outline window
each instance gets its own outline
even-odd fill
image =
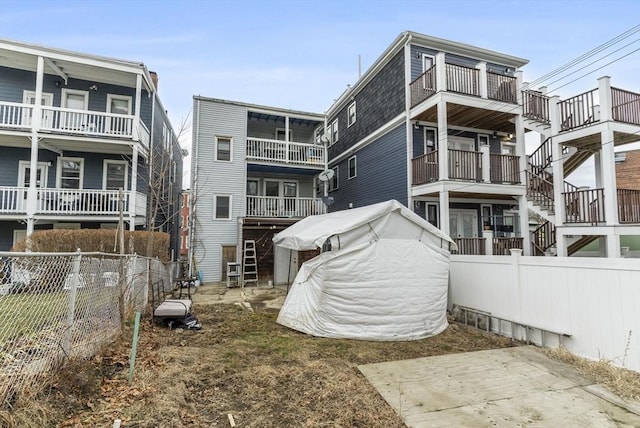
[[[107,94],[107,112],[116,114],[127,115],[131,115],[131,110],[132,98],[129,96],[117,95],[111,94]]]
[[[288,139],[285,138],[286,134],[286,129],[284,128],[276,128],[275,137],[276,140],[283,141],[292,141],[292,131],[290,128],[288,134]]]
[[[58,187],[66,189],[82,189],[83,173],[83,163],[84,159],[80,158],[70,158],[60,157],[58,164]]]
[[[214,195],[214,219],[223,220],[231,220],[231,196],[227,195]]]
[[[424,143],[425,141],[424,153],[429,153],[435,151],[437,148],[437,129],[433,128],[428,128],[424,127]]]
[[[121,188],[126,191],[127,187],[127,164],[125,161],[111,160],[104,160],[103,177],[103,188],[106,190],[117,190]]]
[[[329,182],[329,186],[328,191],[338,190],[339,186],[339,179],[338,175],[339,171],[339,168],[340,167],[336,166],[332,168],[334,172],[334,174],[332,178]]]
[[[249,196],[257,196],[258,194],[258,181],[256,180],[247,180],[247,184],[246,193]]]
[[[347,112],[347,117],[348,127],[349,127],[356,122],[356,103],[355,101],[348,107]]]
[[[508,142],[502,142],[501,145],[501,154],[506,155],[515,155],[516,153],[516,146],[514,143]]]
[[[338,123],[338,119],[335,119],[330,126],[330,129],[329,129],[331,137],[330,140],[330,144],[335,144],[338,140],[339,135],[338,130],[339,126]]]
[[[63,88],[61,91],[62,103],[62,107],[64,108],[81,111],[79,112],[71,112],[67,111],[61,112],[61,122],[64,129],[77,130],[84,130],[93,131],[96,124],[89,123],[87,122],[88,116],[84,113],[88,108],[88,101],[89,95],[88,91],[83,91],[67,89]]]
[[[438,204],[428,203],[427,204],[427,211],[426,209],[427,218],[426,218],[429,223],[436,227],[439,227],[439,215]]]
[[[355,178],[357,174],[356,161],[356,156],[354,155],[348,159],[348,179],[350,179]]]
[[[215,160],[220,161],[231,161],[231,147],[232,139],[229,137],[220,137],[216,136],[216,143]]]
[[[480,147],[485,146],[489,146],[489,136],[485,134],[478,134],[477,139],[478,137],[478,146]]]

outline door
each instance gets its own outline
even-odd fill
[[[221,268],[222,276],[222,282],[226,281],[227,275],[227,263],[231,263],[236,261],[236,246],[222,246],[222,270]]]
[[[275,217],[279,216],[278,209],[279,200],[281,195],[280,190],[280,182],[272,180],[265,180],[264,185],[265,203],[266,211],[266,215],[270,217]]]
[[[479,154],[475,152],[475,140],[472,138],[458,137],[448,137],[449,159],[449,174],[450,178],[471,180],[477,180],[481,178],[480,171],[480,165],[481,159]]]
[[[88,110],[88,92],[76,90],[62,89],[61,93],[62,99],[62,107],[66,109],[77,110],[80,112],[72,112],[66,111],[61,113],[61,125],[63,129],[74,130],[89,130],[93,129],[93,124],[86,124],[86,110]]]
[[[108,94],[107,97],[107,112],[120,115],[131,115],[131,110],[132,98],[128,96],[123,96]],[[110,134],[130,136],[131,134],[131,121],[129,118],[119,117],[108,117],[105,124],[105,132]]]
[[[477,211],[473,210],[459,209],[461,210],[452,209],[450,212],[450,236],[454,238],[474,238],[478,237]]]
[[[294,217],[296,213],[296,203],[298,191],[298,187],[296,182],[283,182],[282,186],[284,198],[283,205],[284,215],[288,217]]]
[[[32,120],[33,111],[30,109],[24,109],[22,115],[22,126],[31,126]],[[51,116],[52,112],[49,110],[43,110],[43,119],[41,124],[42,128],[46,129],[51,128],[52,121],[51,120]],[[23,96],[23,104],[35,105],[35,100],[36,96],[34,91],[24,91]],[[53,102],[53,93],[42,93],[41,104],[43,106],[52,106]]]
[[[27,189],[29,187],[31,175],[31,167],[29,161],[19,161],[19,170],[17,186],[20,188],[18,196],[16,200],[17,208],[20,211],[26,211],[26,204],[28,192]],[[36,188],[47,188],[47,165],[44,163],[38,163],[36,179]],[[39,194],[38,200],[42,199]]]

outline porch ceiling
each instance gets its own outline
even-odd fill
[[[458,192],[452,191],[448,193],[450,199],[472,199],[476,200],[481,199],[501,200],[510,201],[511,203],[515,203],[514,197],[510,195],[489,193],[482,193],[462,192]],[[432,197],[439,198],[439,192],[433,192],[420,195],[422,197]]]
[[[250,120],[263,121],[275,123],[281,123],[284,127],[285,119],[285,115],[277,115],[260,112],[248,111],[248,119]],[[320,121],[313,121],[308,119],[293,117],[295,116],[289,116],[289,122],[290,126],[308,126],[314,127],[321,123]]]
[[[105,142],[101,140],[89,139],[80,139],[76,140],[68,139],[44,138],[40,141],[43,143],[40,148],[45,150],[48,147],[64,152],[74,151],[75,152],[81,152],[130,155],[133,153],[132,147],[135,143],[130,141],[124,142]]]
[[[601,136],[600,132],[595,132],[595,133],[578,138],[567,141],[562,144],[573,147],[583,150],[594,152],[598,151],[601,145]],[[631,134],[620,132],[614,132],[614,146],[619,146],[640,141],[640,134],[636,133]]]
[[[513,121],[514,114],[451,103],[447,103],[447,121],[449,125],[494,130],[500,132],[513,133],[515,129]],[[417,120],[432,122],[437,122],[437,106],[433,106],[416,117]]]
[[[288,176],[300,175],[309,176],[317,175],[322,168],[318,169],[319,168],[299,168],[287,166],[268,165],[262,164],[257,164],[247,163],[247,172],[256,173],[284,174]]]

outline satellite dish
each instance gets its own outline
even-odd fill
[[[322,198],[323,202],[326,206],[330,206],[333,205],[334,202],[334,198],[331,196],[327,196]]]
[[[320,145],[324,145],[323,146],[329,143],[329,139],[326,134],[323,134],[317,141],[316,139],[316,144]]]
[[[321,172],[318,177],[320,181],[324,182],[328,181],[332,179],[334,175],[334,171],[333,169],[329,169]]]

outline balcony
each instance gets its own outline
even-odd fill
[[[323,169],[325,165],[324,147],[313,144],[285,141],[257,138],[247,138],[246,155],[248,161],[253,161],[279,164],[295,166],[313,167]]]
[[[112,190],[70,189],[43,188],[38,190],[38,196],[36,208],[36,215],[83,216],[119,216],[118,191]],[[0,214],[27,214],[27,200],[28,188],[4,186],[0,188]],[[135,216],[146,216],[146,195],[135,192],[135,206],[132,206],[133,192],[129,191],[123,191],[124,198],[123,211],[128,216],[131,208]]]
[[[326,207],[321,199],[313,198],[279,197],[257,196],[247,196],[247,217],[280,218],[303,218],[311,215],[326,214]]]
[[[135,116],[93,111],[86,111],[47,106],[42,106],[42,120],[40,130],[46,132],[67,135],[73,135],[108,138],[114,138],[140,141],[149,148],[150,132],[142,122],[135,124]],[[0,128],[23,130],[30,130],[31,126],[34,107],[30,104],[23,104],[0,101]]]
[[[448,175],[450,179],[456,180],[480,182],[487,182],[497,184],[520,184],[519,156],[488,153],[488,148],[478,151],[480,152],[448,149]],[[419,185],[439,181],[439,167],[438,150],[412,158],[412,185]]]
[[[411,103],[412,108],[434,95],[439,91],[445,91],[475,97],[513,104],[517,104],[517,81],[516,77],[489,72],[484,69],[468,67],[449,63],[445,63],[441,86],[438,85],[438,65],[433,66],[410,83]]]
[[[452,254],[469,255],[510,255],[510,249],[523,249],[523,237],[494,237],[490,238],[486,237],[471,237],[469,238],[453,238],[458,247],[458,251],[452,251]],[[486,247],[489,242],[490,247]]]

